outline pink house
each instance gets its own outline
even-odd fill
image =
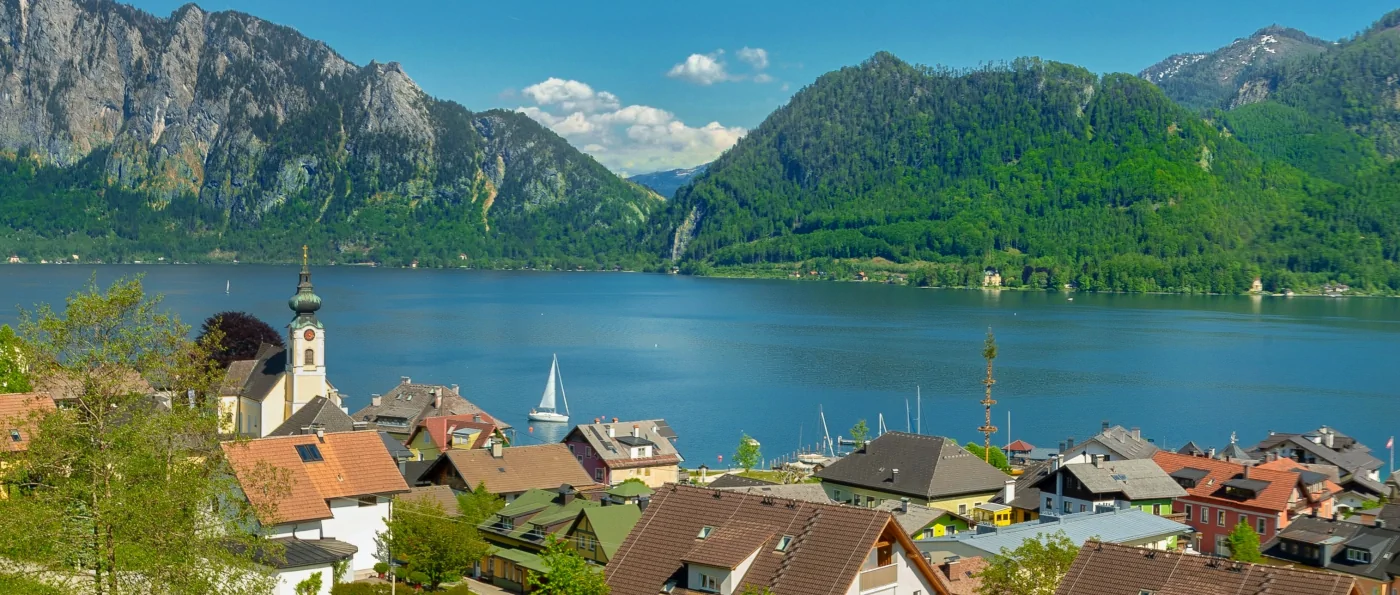
[[[574,456],[596,482],[607,485],[615,485],[630,479],[638,479],[650,487],[657,488],[667,483],[677,482],[679,478],[679,464],[684,460],[673,444],[676,434],[663,419],[620,422],[614,417],[611,422],[595,420],[593,424],[582,424],[574,428],[563,440]]]

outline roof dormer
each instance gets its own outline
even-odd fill
[[[696,543],[681,561],[685,564],[688,589],[692,590],[727,595],[736,593],[746,574],[761,552],[772,549],[783,553],[792,540],[785,536],[778,536],[774,529],[766,525],[748,522],[731,522],[718,527],[703,526],[696,535]],[[770,543],[775,537],[779,537],[777,543],[783,545],[782,549],[775,549]]]

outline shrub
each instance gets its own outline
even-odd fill
[[[384,562],[378,562],[374,564],[373,569],[376,574],[383,575],[387,574],[389,570],[389,564]]]
[[[390,585],[386,584],[356,583],[341,583],[333,587],[331,591],[331,595],[390,595]]]
[[[473,595],[473,591],[471,591],[467,582],[464,582],[442,591],[442,595]]]

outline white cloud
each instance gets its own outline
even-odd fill
[[[611,169],[625,175],[661,170],[690,167],[711,161],[736,143],[747,131],[741,127],[726,127],[715,121],[700,127],[688,126],[671,112],[655,107],[635,104],[623,106],[616,96],[605,91],[596,91],[590,86],[579,81],[551,78],[522,90],[521,95],[537,104],[516,108],[522,113],[550,128]]]
[[[766,73],[760,73],[755,75],[752,80],[756,83],[760,83],[760,84],[772,82],[774,78]]]
[[[767,51],[761,48],[753,48],[745,47],[740,49],[737,53],[738,58],[748,63],[757,71],[762,71],[768,67],[769,61]]]
[[[692,54],[684,61],[673,66],[667,74],[668,77],[677,78],[701,85],[709,85],[720,82],[732,80],[724,63],[718,59],[723,54],[723,50],[710,54]]]

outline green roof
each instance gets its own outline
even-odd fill
[[[597,507],[598,503],[585,500],[576,499],[566,505],[552,507],[529,519],[528,524],[547,526],[575,519],[581,509]]]
[[[641,515],[640,507],[634,504],[587,508],[583,512],[606,555],[610,560],[638,521]]]
[[[632,498],[650,496],[654,494],[654,490],[641,483],[634,481],[626,481],[609,489],[606,493],[610,495],[622,498]]]
[[[533,553],[511,548],[501,548],[492,553],[493,555],[510,561],[521,567],[543,574],[548,573],[548,568],[540,557]]]
[[[512,517],[540,510],[552,505],[553,499],[558,496],[557,492],[537,489],[531,489],[521,494],[513,501],[496,513],[505,517]]]

